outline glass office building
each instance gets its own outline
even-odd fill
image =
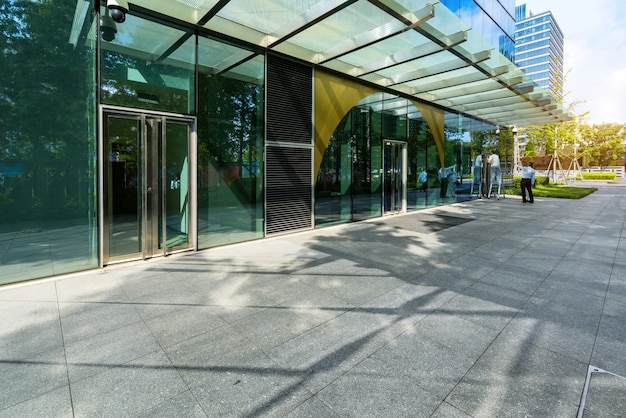
[[[473,157],[494,140],[495,126],[559,122],[570,117],[507,58],[508,47],[495,47],[493,41],[511,33],[499,17],[489,29],[459,13],[462,1],[456,9],[424,0],[360,1],[271,0],[133,1],[122,19],[108,8],[106,1],[78,0],[3,1],[0,7],[0,198],[0,285],[103,267],[115,263],[159,257],[346,222],[400,213],[458,201]],[[502,16],[502,1],[476,1],[483,11],[493,7],[493,16]]]
[[[562,98],[563,94],[564,70],[564,35],[553,15],[550,11],[534,14],[524,4],[516,7],[515,53],[514,61],[532,80],[545,89],[555,98]]]

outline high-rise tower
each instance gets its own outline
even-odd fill
[[[554,97],[558,99],[562,98],[563,94],[564,71],[563,67],[564,55],[564,37],[561,29],[550,11],[535,14],[527,8],[525,3],[516,7],[515,53],[514,61],[531,79],[544,88]]]

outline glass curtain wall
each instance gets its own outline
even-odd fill
[[[407,143],[407,210],[409,211],[456,201],[460,198],[459,189],[463,188],[461,178],[469,174],[469,146],[470,136],[468,130],[469,119],[450,113],[446,115],[445,138],[443,146],[443,171],[438,147],[425,119],[416,107],[406,100],[392,95],[381,93],[368,97],[356,105],[343,119],[334,133],[327,147],[318,173],[315,190],[315,226],[361,220],[382,215],[383,201],[382,148],[383,140],[388,140]]]
[[[106,104],[183,114],[193,114],[195,110],[195,37],[192,32],[158,23],[139,16],[127,14],[125,22],[116,24],[116,34],[108,37],[101,31],[101,103]],[[102,6],[101,13],[105,17],[108,12]],[[111,19],[110,24],[115,24]]]
[[[382,189],[383,185],[382,166],[382,110],[379,102],[363,103],[353,108],[354,120],[354,146],[352,179],[353,183],[353,221],[382,216]]]
[[[205,248],[263,237],[264,222],[263,211],[263,138],[264,56],[238,47],[200,36],[198,43],[199,54],[198,111],[198,248]]]
[[[55,275],[97,267],[96,184],[95,158],[96,154],[95,39],[93,31],[95,14],[90,1],[60,0],[41,2],[7,0],[1,5],[0,20],[0,136],[0,284]]]
[[[414,107],[410,105],[409,112],[408,153],[408,173],[407,210],[409,211],[426,207],[429,197],[435,193],[433,184],[436,178],[436,170],[428,170],[430,160],[435,157],[429,156],[428,149],[428,144],[433,144],[434,140],[426,122],[419,111]]]

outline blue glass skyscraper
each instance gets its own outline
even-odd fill
[[[544,88],[552,95],[557,98],[561,98],[563,94],[563,85],[564,37],[563,33],[550,10],[535,15],[524,4],[516,7],[515,53],[514,61],[531,79]]]

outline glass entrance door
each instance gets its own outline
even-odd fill
[[[189,152],[192,126],[190,121],[162,116],[142,114],[105,112],[103,116],[104,125],[103,182],[103,264],[119,261],[150,258],[191,247],[190,228],[190,179]]]
[[[383,194],[384,214],[393,214],[407,211],[406,210],[407,175],[406,171],[407,163],[407,144],[403,142],[385,140],[384,145],[383,162],[384,180]]]

